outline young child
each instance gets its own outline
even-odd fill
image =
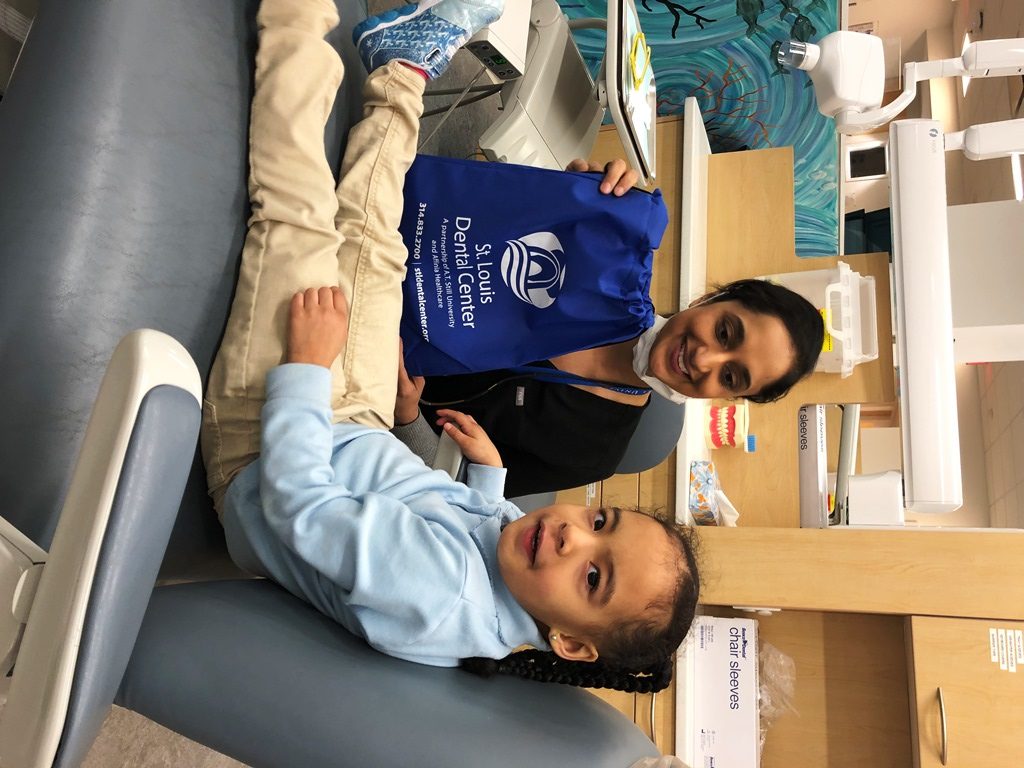
[[[502,0],[428,0],[365,22],[355,31],[368,69],[364,119],[352,128],[337,190],[323,154],[323,127],[342,74],[340,59],[322,37],[338,22],[330,0],[264,0],[258,15],[259,41],[250,133],[252,213],[234,303],[206,393],[202,444],[211,494],[225,527],[230,554],[246,570],[270,577],[385,653],[424,664],[455,666],[468,659],[501,660],[524,644],[540,651],[505,664],[526,677],[653,691],[667,685],[672,653],[685,636],[694,613],[699,583],[691,548],[675,528],[635,511],[557,504],[526,515],[502,498],[503,470],[493,445],[471,418],[453,411],[449,428],[472,461],[466,486],[428,468],[386,430],[392,421],[398,365],[398,329],[406,252],[398,234],[403,176],[413,158],[425,79],[439,75],[461,43],[500,13]],[[598,674],[590,677],[572,672],[573,661]]]

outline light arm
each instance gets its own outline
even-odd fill
[[[1024,153],[1024,118],[976,125],[959,132],[945,134],[945,151],[962,150],[967,158],[976,161],[1010,156],[1014,154]]]

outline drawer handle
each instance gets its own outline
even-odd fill
[[[947,720],[943,694],[941,686],[937,690],[940,714],[941,734],[941,764],[946,767],[948,758],[948,743]]]
[[[651,694],[650,710],[649,712],[651,739],[657,749],[658,746],[657,739],[658,737],[655,726],[657,692]]]

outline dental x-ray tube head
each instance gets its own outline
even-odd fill
[[[838,116],[844,113],[857,113],[878,108],[882,102],[884,90],[884,58],[881,38],[870,35],[838,30],[822,38],[818,44],[795,41],[784,42],[778,51],[778,61],[783,66],[794,67],[807,71],[813,83],[819,110],[823,115]]]

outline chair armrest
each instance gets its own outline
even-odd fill
[[[451,436],[443,431],[440,436],[436,455],[432,465],[433,469],[440,469],[445,471],[453,478],[458,478],[464,457],[460,448]]]
[[[119,343],[100,387],[57,528],[28,617],[0,730],[0,763],[11,768],[41,765],[78,765],[91,744],[111,704],[143,616],[170,533],[192,461],[199,430],[201,389],[199,374],[185,349],[170,337],[154,331],[136,331]]]

